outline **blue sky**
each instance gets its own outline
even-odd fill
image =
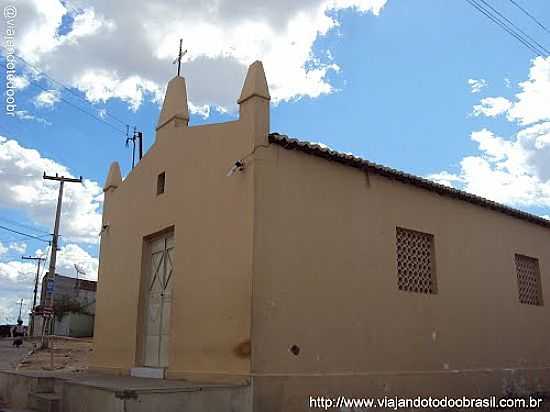
[[[64,228],[60,273],[72,274],[72,262],[85,267],[93,278],[97,269],[97,225],[101,202],[101,187],[111,162],[117,159],[126,175],[131,165],[131,151],[124,146],[125,135],[58,99],[64,99],[95,115],[103,108],[117,118],[144,131],[146,149],[153,142],[162,88],[176,70],[171,64],[179,36],[183,35],[190,52],[182,71],[187,78],[191,103],[197,107],[191,117],[191,125],[232,120],[246,65],[258,58],[263,60],[273,97],[271,131],[323,144],[389,166],[439,181],[539,215],[550,215],[550,109],[540,107],[550,96],[550,59],[539,58],[463,0],[447,1],[424,0],[410,1],[359,0],[328,8],[323,1],[292,2],[294,9],[282,4],[280,10],[259,7],[263,26],[255,26],[252,40],[242,42],[241,30],[250,30],[246,16],[219,13],[221,21],[211,22],[208,14],[199,14],[192,29],[180,29],[177,21],[168,22],[148,37],[137,37],[125,32],[123,16],[130,20],[140,18],[129,14],[130,1],[111,6],[107,1],[40,2],[30,0],[18,3],[18,54],[71,88],[79,98],[18,62],[18,74],[27,79],[17,91],[18,118],[1,117],[0,127],[0,177],[6,186],[0,182],[0,225],[41,237],[51,231],[54,185],[46,185],[35,175],[39,165],[49,165],[48,174],[64,170],[88,179],[87,185],[68,197],[68,222]],[[45,252],[48,244],[0,229],[0,323],[14,316],[15,300],[30,297],[33,266],[17,261],[22,253]],[[495,7],[541,43],[550,48],[550,36],[509,1],[492,1]],[[550,3],[544,0],[518,1],[543,22],[550,16]],[[36,164],[33,177],[25,177],[24,162]],[[109,115],[103,119],[119,130],[125,126]],[[215,37],[235,39],[216,49]],[[133,40],[115,48],[117,39],[126,35]],[[200,23],[217,25],[220,30],[205,31]],[[7,183],[19,185],[19,192],[9,191]],[[52,90],[51,95],[38,98],[43,89]],[[163,1],[168,8],[178,2]],[[481,89],[474,93],[471,82]],[[2,69],[2,84],[7,83]],[[2,5],[14,3],[1,0]]]

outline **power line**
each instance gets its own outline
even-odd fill
[[[13,221],[4,217],[0,217],[0,221],[1,220],[9,224],[17,226],[38,233],[44,233],[44,234],[49,236],[51,234],[48,232],[29,225],[27,225]]]
[[[540,51],[539,51],[535,45],[531,44],[528,40],[524,38],[512,28],[508,27],[505,23],[492,13],[474,0],[466,0],[467,2],[487,17],[504,30],[514,37],[530,50],[537,56],[541,55]]]
[[[70,101],[65,99],[60,95],[59,100],[71,106],[97,121],[101,122],[115,130],[120,133],[125,134],[124,130],[116,126],[85,110],[81,107],[75,104]],[[36,82],[31,80],[30,83],[31,86],[38,88],[46,92],[51,92]],[[6,64],[2,64],[3,67],[6,68]]]
[[[85,110],[79,106],[67,100],[60,96],[60,100],[94,119],[103,123],[117,131],[124,134],[125,132],[124,130],[119,128],[95,115]],[[37,87],[44,91],[48,92],[51,91],[47,89],[36,83],[31,82],[30,84],[33,86]]]
[[[523,7],[517,3],[513,0],[509,0],[510,2],[518,8],[525,14],[529,17],[539,26],[548,33],[550,34],[550,30],[535,17],[530,13]]]
[[[13,229],[0,225],[0,229],[1,229],[14,233],[30,238],[41,241],[41,242],[50,243],[48,240],[45,240],[39,237],[25,233],[17,231]]]
[[[32,68],[42,75],[47,78],[52,82],[61,86],[61,87],[80,100],[95,109],[95,107],[87,100],[82,97],[77,93],[67,86],[61,82],[55,79],[42,70],[36,66],[29,63],[22,57],[18,55],[14,54],[14,56],[20,60],[26,65]],[[104,113],[108,116],[121,123],[124,127],[127,123],[123,121],[116,116],[115,116],[110,113],[104,108]]]
[[[524,38],[513,29],[509,27],[501,20],[496,16],[492,14],[489,10],[485,8],[474,0],[466,0],[469,4],[483,14],[500,27],[523,44],[526,47],[537,56],[539,56],[542,54],[535,45],[531,44],[528,40]]]
[[[74,96],[83,102],[90,106],[95,110],[95,106],[87,100],[74,91],[73,92],[72,88],[57,80],[40,68],[30,63],[22,57],[16,54],[12,54],[27,66],[33,69],[40,74],[48,79],[52,82],[60,86]],[[125,126],[128,124],[116,116],[110,113],[104,108],[104,113],[108,116],[112,118],[120,123]],[[1,46],[0,47],[5,49],[5,47]]]
[[[529,35],[516,25],[509,19],[492,6],[485,0],[479,0],[482,2],[506,21],[514,28],[522,34],[528,39],[532,42],[539,47],[539,49],[543,51],[546,55],[550,55],[550,51],[544,47],[544,46],[539,43]]]

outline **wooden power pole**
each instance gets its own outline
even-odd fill
[[[64,182],[83,183],[82,176],[78,179],[55,175],[56,176],[48,176],[44,171],[43,179],[48,180],[60,181],[54,228],[54,232],[52,236],[51,254],[49,264],[47,279],[48,284],[46,290],[51,293],[48,301],[50,309],[53,311],[54,301],[53,284],[55,278],[56,264],[56,257],[58,249],[59,230],[63,196]]]
[[[35,312],[37,297],[38,284],[40,275],[41,263],[46,259],[43,257],[22,256],[21,259],[26,260],[31,260],[37,262],[37,270],[35,278],[34,286],[33,303],[31,310],[30,336],[33,336],[35,320]]]

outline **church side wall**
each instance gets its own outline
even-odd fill
[[[367,178],[364,172],[299,152],[287,150],[273,144],[262,155],[257,171],[252,330],[252,372],[254,377],[255,409],[263,412],[309,410],[309,396],[442,396],[485,395],[550,389],[550,330],[547,326],[550,313],[550,229],[471,204],[372,174]],[[433,235],[437,294],[424,294],[398,290],[396,254],[396,226]],[[538,306],[519,303],[514,254],[537,258],[540,265],[544,305]]]

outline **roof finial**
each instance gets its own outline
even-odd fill
[[[180,38],[179,46],[179,50],[178,57],[174,60],[172,64],[178,63],[177,74],[178,78],[180,76],[181,66],[181,61],[183,56],[187,53],[187,49],[183,51],[182,48],[182,44],[183,40],[184,39]]]
[[[256,61],[249,66],[249,67],[242,90],[241,95],[236,103],[241,104],[252,97],[257,96],[269,101],[270,97],[268,86],[263,66],[261,61]]]
[[[104,187],[103,191],[106,192],[110,189],[116,189],[121,183],[122,185],[122,180],[120,168],[118,162],[113,162],[110,167],[109,171]]]

